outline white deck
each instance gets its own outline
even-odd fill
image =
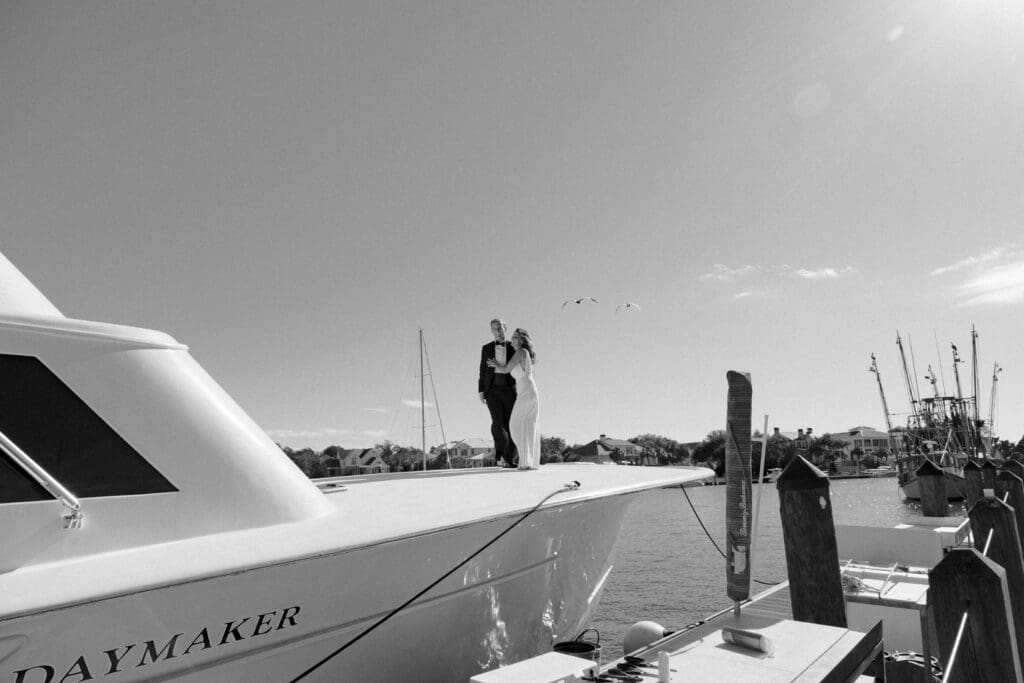
[[[580,464],[552,464],[533,471],[491,469],[429,472],[420,475],[345,479],[345,489],[324,494],[334,509],[325,515],[308,520],[215,534],[21,567],[0,576],[0,619],[147,589],[355,549],[453,528],[488,519],[509,518],[509,522],[573,480],[581,482],[578,490],[556,494],[544,506],[557,507],[603,497],[686,483],[712,476],[705,468],[636,467]],[[91,509],[109,505],[125,506],[129,498],[85,499],[83,509],[88,525]]]

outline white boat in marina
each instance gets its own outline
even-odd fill
[[[160,332],[66,318],[0,254],[0,637],[0,681],[28,683],[158,680],[207,681],[454,681],[549,650],[552,643],[572,637],[588,622],[609,576],[616,537],[629,501],[639,492],[712,477],[707,469],[547,465],[532,473],[509,470],[439,471],[310,482],[174,338]]]

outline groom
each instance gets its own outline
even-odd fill
[[[495,446],[496,464],[503,461],[504,467],[515,467],[517,463],[517,452],[509,431],[509,419],[516,399],[515,381],[511,374],[497,373],[486,363],[490,359],[495,359],[503,365],[510,359],[514,352],[512,345],[505,338],[507,324],[501,318],[495,318],[489,323],[495,340],[482,346],[478,384],[478,391],[481,402],[487,405],[491,418],[491,432]]]

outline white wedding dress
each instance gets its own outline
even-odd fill
[[[519,469],[536,469],[540,463],[540,434],[538,430],[539,408],[539,397],[534,377],[532,360],[527,352],[520,363],[515,365],[510,372],[516,383],[516,400],[510,417],[509,426],[510,435],[517,448],[519,460]]]

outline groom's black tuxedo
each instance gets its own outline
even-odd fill
[[[482,346],[478,384],[478,392],[483,394],[491,416],[491,431],[494,442],[496,462],[502,462],[511,467],[516,463],[517,452],[509,431],[509,420],[516,399],[514,378],[509,373],[496,373],[486,362],[495,358],[495,349],[499,343],[493,341]],[[513,356],[514,350],[510,342],[501,343],[505,348],[506,362]]]
[[[478,392],[486,394],[490,388],[494,385],[495,379],[495,373],[494,369],[487,365],[487,361],[496,357],[495,352],[495,348],[499,343],[493,341],[482,346],[478,384]],[[506,361],[511,358],[514,353],[514,349],[509,341],[503,342],[506,351]],[[507,379],[507,384],[514,388],[515,386],[515,381],[511,374],[504,374],[503,377]]]

